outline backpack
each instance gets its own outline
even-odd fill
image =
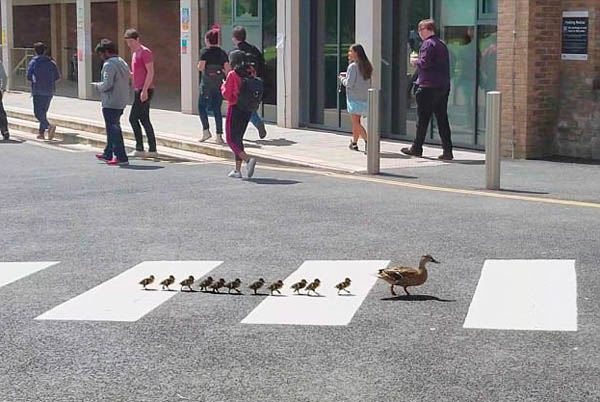
[[[218,65],[206,65],[205,71],[204,71],[202,79],[202,88],[209,92],[216,91],[220,91],[221,84],[222,84],[225,78],[225,74],[222,66]]]
[[[238,95],[237,105],[240,110],[253,113],[257,111],[262,101],[264,90],[264,82],[259,78],[251,76],[242,77],[242,83],[239,96]]]
[[[262,77],[265,69],[265,64],[264,57],[261,51],[256,47],[247,43],[243,47],[238,49],[246,53],[246,64],[254,69],[258,77]]]

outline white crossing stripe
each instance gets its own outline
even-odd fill
[[[272,324],[341,326],[348,325],[377,279],[376,275],[378,270],[386,267],[390,261],[373,260],[369,261],[335,260],[337,261],[306,261],[292,274],[285,280],[281,296],[276,295],[268,297],[257,306],[241,323],[245,324]],[[312,282],[316,278],[320,279],[321,285],[317,290],[322,297],[294,294],[290,286],[302,279]],[[351,294],[344,294],[338,295],[335,285],[343,281],[348,276],[352,282],[349,288]]]
[[[577,284],[574,260],[486,260],[479,282],[463,326],[465,328],[475,328],[509,330],[570,331],[577,331]]]
[[[84,293],[75,297],[37,317],[38,320],[76,320],[99,321],[120,321],[131,322],[136,321],[178,293],[177,291],[162,291],[159,283],[170,275],[176,276],[176,283],[170,287],[174,290],[180,290],[179,282],[193,275],[196,280],[203,276],[221,264],[221,261],[145,261],[115,277]],[[155,275],[155,282],[148,286],[148,290],[143,290],[139,282],[150,275]]]
[[[0,287],[4,286],[27,276],[57,264],[60,262],[0,262]]]

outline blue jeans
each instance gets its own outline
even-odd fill
[[[198,100],[198,108],[201,121],[204,130],[209,129],[208,113],[207,113],[209,106],[212,111],[215,118],[216,128],[216,134],[223,134],[223,119],[221,109],[223,99],[220,90],[209,91],[201,89],[201,93]]]
[[[264,125],[264,123],[259,114],[257,113],[259,112],[253,112],[251,116],[250,121],[256,128],[258,128],[263,125]]]
[[[120,119],[123,113],[123,109],[117,109],[103,108],[102,110],[105,122],[107,137],[107,144],[104,150],[104,157],[107,159],[112,159],[114,155],[118,161],[123,162],[128,160],[125,150],[121,127],[120,124]]]
[[[34,114],[36,118],[39,122],[39,133],[42,134],[51,126],[47,119],[47,113],[53,96],[39,95],[33,95],[33,100]]]

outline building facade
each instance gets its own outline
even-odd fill
[[[455,145],[475,149],[485,149],[485,99],[487,91],[498,90],[503,93],[502,143],[504,155],[519,158],[534,158],[558,155],[600,160],[600,50],[598,0],[191,0],[1,0],[3,60],[10,71],[10,88],[27,90],[23,69],[31,55],[33,41],[47,42],[64,76],[57,91],[62,95],[94,99],[89,83],[98,78],[101,62],[91,49],[102,37],[115,39],[122,57],[129,60],[130,54],[121,36],[127,27],[136,27],[155,55],[157,89],[154,107],[196,113],[199,75],[196,66],[205,31],[218,26],[222,32],[222,48],[231,50],[230,32],[236,24],[247,27],[249,41],[263,50],[266,61],[264,119],[286,127],[309,127],[331,131],[350,131],[350,120],[346,110],[345,95],[337,79],[338,73],[347,68],[347,47],[356,42],[363,44],[375,67],[373,86],[381,89],[380,122],[383,137],[410,140],[415,134],[416,104],[410,89],[410,80],[413,70],[410,60],[418,54],[420,42],[416,27],[420,19],[435,18],[440,35],[450,49],[452,86],[449,103],[449,114]],[[577,55],[565,56],[566,46],[578,41],[584,47],[574,51]],[[427,138],[430,143],[438,142],[434,123]],[[570,31],[569,23],[577,25]]]

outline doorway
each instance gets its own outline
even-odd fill
[[[355,0],[310,0],[310,47],[308,60],[310,79],[309,97],[310,101],[308,126],[332,130],[351,131],[351,121],[346,109],[346,96],[338,78],[339,73],[346,70],[348,65],[347,56],[348,49],[355,42]]]

